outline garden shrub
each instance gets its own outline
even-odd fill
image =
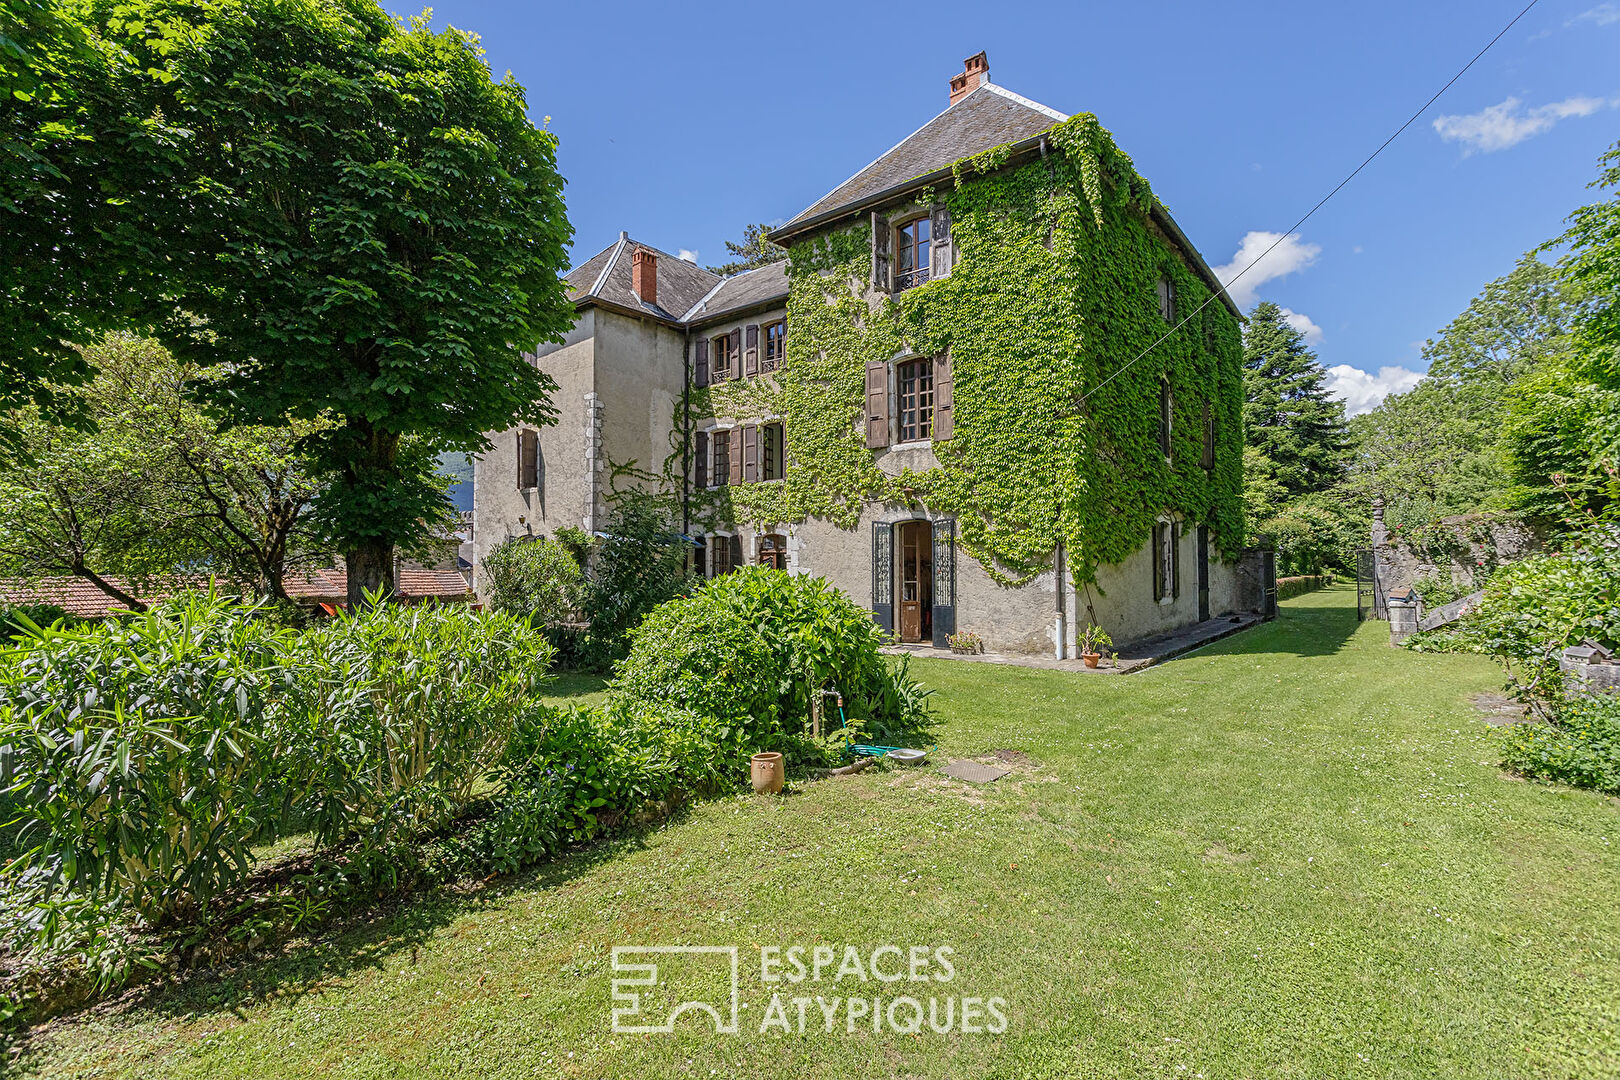
[[[826,690],[842,693],[847,716],[857,721],[863,737],[901,739],[915,735],[931,721],[926,695],[907,675],[904,664],[896,665],[878,651],[885,637],[866,611],[823,579],[762,567],[747,567],[705,582],[692,595],[661,605],[631,635],[631,650],[610,687],[610,703],[628,712],[666,705],[741,725],[757,750],[773,748],[773,740],[802,734],[810,720],[812,698]],[[832,699],[826,698],[828,728],[837,725]]]
[[[1568,703],[1552,723],[1514,725],[1503,740],[1504,766],[1520,774],[1620,795],[1620,696],[1602,695]]]
[[[593,556],[582,608],[590,627],[585,640],[584,667],[606,671],[627,654],[629,633],[654,607],[682,594],[689,586],[688,558],[691,544],[674,531],[669,496],[630,488],[612,494],[606,534]]]
[[[9,871],[20,887],[47,898],[64,892],[96,900],[111,899],[150,923],[206,904],[248,875],[250,845],[274,824],[263,794],[274,770],[275,747],[265,738],[267,710],[282,685],[281,657],[293,635],[254,617],[254,609],[214,594],[187,594],[127,618],[77,628],[42,628],[23,633],[0,656],[0,787],[10,788],[16,809],[32,825],[21,838],[30,848]]]
[[[509,738],[546,678],[552,651],[540,631],[520,616],[453,605],[405,606],[379,603],[352,614],[347,612],[302,634],[286,659],[292,683],[283,720],[275,734],[282,747],[284,791],[301,806],[302,820],[323,847],[352,841],[364,850],[437,830],[466,810],[490,771],[506,752]]]
[[[569,549],[554,539],[514,537],[502,542],[491,551],[482,563],[488,606],[496,610],[529,617],[537,626],[576,620],[584,593],[585,581],[581,563]]]

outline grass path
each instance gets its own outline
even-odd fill
[[[23,1068],[49,1076],[546,1077],[1611,1077],[1620,1074],[1620,815],[1616,800],[1511,780],[1495,767],[1494,735],[1466,699],[1498,684],[1486,661],[1390,650],[1382,624],[1355,625],[1353,590],[1341,587],[1288,601],[1280,620],[1157,669],[1120,679],[928,660],[913,669],[939,692],[941,749],[956,757],[1016,748],[1034,760],[992,786],[970,789],[927,770],[875,772],[813,784],[783,799],[743,797],[706,803],[660,828],[500,882],[474,897],[431,897],[385,919],[137,1004],[58,1022],[34,1034]],[[814,1005],[806,1034],[758,1033],[767,988],[746,950],[757,945],[857,945],[863,954],[884,944],[953,947],[955,981],[923,991],[1005,998],[1009,1029],[1000,1035],[870,1033],[827,1032]],[[610,1033],[610,949],[617,944],[734,944],[744,947],[742,1035],[715,1036],[684,1020],[675,1035],[617,1036]],[[808,993],[893,996],[889,985],[844,982]]]

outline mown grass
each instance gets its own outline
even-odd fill
[[[60,1021],[34,1032],[19,1067],[48,1076],[895,1077],[1605,1077],[1620,1074],[1620,819],[1614,799],[1508,779],[1496,767],[1495,735],[1466,699],[1497,684],[1486,661],[1390,650],[1382,624],[1355,626],[1353,590],[1341,587],[1288,601],[1280,620],[1158,669],[1119,679],[931,660],[913,668],[939,695],[941,753],[954,758],[1016,748],[1033,760],[993,786],[970,787],[922,770],[873,772],[806,785],[781,798],[740,797],[701,804],[674,820],[464,896],[434,895],[361,927],[135,1002]],[[745,950],[758,945],[856,945],[865,953],[887,943],[953,947],[956,980],[921,991],[1006,999],[1009,1028],[1003,1035],[827,1033],[813,1005],[806,1034],[758,1033],[769,992]],[[612,1035],[610,948],[644,944],[739,944],[744,950],[742,1034],[712,1035],[689,1016],[674,1035]],[[808,993],[892,996],[900,990],[845,982]],[[588,698],[594,684],[575,680],[555,690]]]

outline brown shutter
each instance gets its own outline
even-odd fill
[[[953,380],[950,354],[946,352],[936,357],[933,363],[934,407],[933,428],[933,440],[940,441],[951,439],[953,431]]]
[[[731,332],[726,339],[728,346],[729,374],[731,379],[740,379],[742,375],[741,350],[742,331],[738,329]]]
[[[757,425],[750,424],[743,427],[743,481],[749,483],[757,482],[759,478],[760,439]]]
[[[707,488],[708,482],[709,433],[705,431],[699,431],[695,433],[694,447],[694,486],[699,489]]]
[[[1173,598],[1179,598],[1181,585],[1181,559],[1180,555],[1181,537],[1181,531],[1178,523],[1171,523],[1168,528],[1171,551],[1171,562],[1172,568],[1170,593]]]
[[[519,487],[525,489],[532,489],[538,486],[538,433],[530,428],[522,431],[519,443],[519,461],[518,465]]]
[[[729,464],[730,484],[741,484],[743,480],[743,428],[737,427],[729,430]]]
[[[1156,523],[1153,528],[1152,537],[1151,561],[1153,570],[1153,596],[1155,601],[1161,600],[1165,595],[1164,568],[1162,558],[1165,525]]]
[[[948,277],[952,264],[951,221],[949,208],[941,207],[933,211],[931,227],[932,245],[930,264],[930,278]]]
[[[881,292],[890,292],[889,278],[890,242],[888,222],[874,210],[871,214],[872,242],[872,272],[871,283],[873,288]]]
[[[741,568],[744,564],[742,548],[742,542],[740,536],[733,535],[729,538],[730,560],[730,569],[735,570]]]
[[[746,327],[746,338],[744,356],[744,362],[745,374],[751,377],[759,374],[759,325],[751,324]]]
[[[707,338],[700,338],[696,343],[695,366],[695,385],[700,388],[709,386],[710,381],[709,352],[709,343]]]
[[[866,444],[868,448],[880,448],[888,446],[890,441],[888,394],[888,363],[881,361],[869,361],[866,370]]]

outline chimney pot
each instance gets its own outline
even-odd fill
[[[988,66],[987,53],[982,51],[964,60],[964,71],[952,77],[949,84],[950,92],[950,104],[954,105],[988,80]]]
[[[643,302],[649,304],[657,304],[657,257],[655,252],[637,246],[632,255],[632,281],[633,289]]]

